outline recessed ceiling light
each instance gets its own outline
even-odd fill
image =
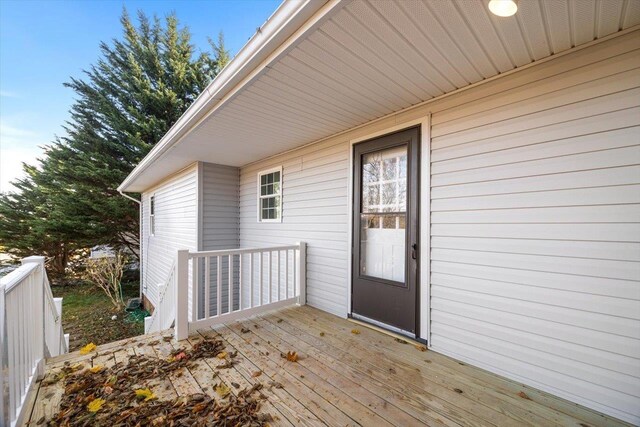
[[[488,4],[489,10],[494,14],[501,17],[508,17],[514,15],[517,11],[517,0],[490,0]]]

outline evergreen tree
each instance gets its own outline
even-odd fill
[[[65,85],[74,91],[77,99],[71,108],[71,117],[64,127],[66,135],[54,141],[36,167],[24,166],[28,177],[17,183],[18,193],[0,196],[0,244],[16,255],[42,253],[55,258],[63,270],[70,253],[79,248],[101,244],[134,249],[138,246],[139,217],[137,204],[121,196],[116,189],[133,168],[161,138],[229,60],[222,35],[212,45],[213,53],[196,53],[187,28],[181,27],[174,14],[162,21],[156,17],[150,19],[143,13],[138,13],[138,26],[133,24],[125,10],[121,18],[123,38],[100,44],[101,58],[86,71],[84,78],[73,78]]]

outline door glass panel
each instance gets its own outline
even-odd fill
[[[360,245],[360,274],[403,283],[405,282],[405,266],[406,246],[405,239],[406,209],[406,192],[407,146],[402,146],[362,155],[362,211],[360,215],[361,240]]]

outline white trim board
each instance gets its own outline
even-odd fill
[[[419,338],[429,341],[430,327],[430,291],[430,182],[430,169],[431,113],[421,118],[410,120],[349,140],[348,212],[348,275],[347,298],[347,315],[352,315],[352,279],[353,239],[354,193],[353,189],[354,175],[353,167],[354,163],[353,146],[358,143],[416,126],[420,126],[420,171],[419,175],[420,185],[419,208],[419,231],[420,241],[419,289],[420,307],[418,315],[420,316],[419,329]]]

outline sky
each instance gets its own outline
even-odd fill
[[[72,90],[62,86],[71,76],[78,77],[99,58],[99,43],[121,37],[122,31],[119,19],[124,6],[132,17],[139,10],[162,18],[174,11],[182,24],[188,26],[192,34],[192,42],[198,50],[208,50],[207,36],[217,40],[218,32],[223,31],[227,47],[233,56],[278,7],[281,0],[49,0],[0,0],[0,192],[12,191],[11,181],[22,176],[22,162],[33,164],[42,154],[42,146],[54,140],[55,136],[64,135],[63,125],[69,117],[68,111],[74,99]]]

